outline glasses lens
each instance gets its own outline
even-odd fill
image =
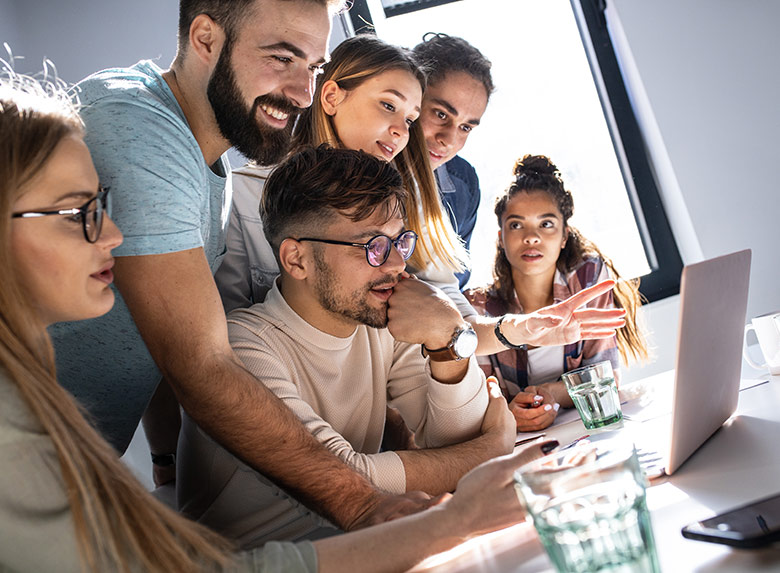
[[[389,237],[383,235],[379,235],[371,239],[368,243],[368,247],[366,251],[368,261],[371,266],[378,267],[382,265],[388,258],[391,246],[391,241]]]
[[[397,238],[395,242],[395,245],[397,249],[402,256],[404,260],[408,260],[413,253],[416,245],[417,235],[412,231],[406,231]]]
[[[93,198],[86,206],[86,211],[83,215],[84,227],[86,237],[89,242],[93,243],[97,241],[101,232],[105,208],[106,196],[104,192],[100,192],[97,197]]]

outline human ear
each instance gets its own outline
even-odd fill
[[[189,31],[189,48],[197,58],[206,64],[215,64],[221,52],[225,37],[224,30],[211,17],[206,14],[201,13],[193,19]]]
[[[498,244],[499,248],[503,249],[504,248],[502,232],[499,228],[498,233]]]
[[[304,252],[304,244],[292,238],[288,238],[283,240],[279,248],[279,260],[281,268],[289,275],[296,280],[304,280],[308,274],[308,264]]]
[[[331,116],[335,115],[337,108],[346,98],[348,92],[340,87],[335,80],[328,80],[323,84],[320,96],[320,100],[323,110],[327,115]]]
[[[567,226],[564,230],[563,234],[563,238],[561,246],[561,250],[564,249],[568,240],[569,232],[568,228]]]

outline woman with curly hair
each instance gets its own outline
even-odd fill
[[[586,364],[609,360],[619,377],[619,354],[624,362],[647,358],[646,342],[637,324],[637,310],[642,304],[637,282],[622,280],[610,259],[569,223],[574,207],[571,192],[565,189],[559,170],[548,157],[538,155],[525,155],[514,167],[515,180],[496,201],[495,210],[499,226],[498,245],[494,266],[494,282],[488,286],[467,291],[466,296],[483,316],[500,317],[508,313],[530,313],[565,299],[607,278],[617,279],[615,288],[588,303],[589,308],[623,308],[626,312],[626,325],[610,338],[577,341],[561,346],[530,347],[525,345],[480,358],[484,371],[498,378],[520,431],[538,430],[552,424],[560,407],[573,406],[559,375]]]

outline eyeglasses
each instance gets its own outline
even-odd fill
[[[404,260],[408,260],[414,251],[418,236],[414,231],[408,230],[403,232],[393,239],[385,235],[377,235],[364,244],[325,239],[313,238],[299,238],[298,241],[308,241],[339,245],[358,247],[365,249],[368,264],[373,267],[379,267],[385,263],[389,256],[392,246],[396,248]]]
[[[17,213],[12,213],[12,218],[34,218],[53,215],[65,215],[78,216],[81,220],[85,239],[90,243],[95,243],[100,237],[105,212],[106,212],[108,188],[99,187],[97,195],[78,208],[47,211],[33,211]]]

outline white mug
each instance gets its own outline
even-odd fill
[[[753,318],[751,323],[748,324],[745,329],[745,345],[743,349],[743,355],[748,364],[754,368],[761,370],[768,369],[771,375],[780,375],[780,312],[774,312],[768,314]],[[747,349],[747,335],[750,330],[754,331],[758,340],[760,348],[766,362],[762,364],[757,364],[750,356]]]

